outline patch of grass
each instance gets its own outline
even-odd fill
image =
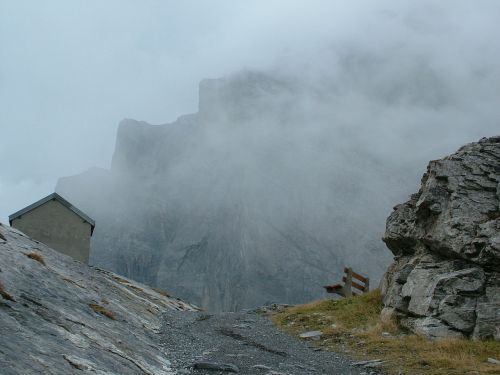
[[[0,296],[2,296],[2,298],[10,301],[15,302],[15,300],[4,288],[3,284],[0,281]]]
[[[112,275],[112,278],[120,283],[124,283],[128,284],[128,281],[116,275]]]
[[[116,317],[114,313],[106,308],[97,304],[89,304],[89,308],[90,306],[95,312],[107,317],[108,318],[114,320],[116,320]]]
[[[129,288],[138,292],[143,292],[145,291],[141,288],[132,284],[126,284],[125,286]]]
[[[362,296],[338,300],[325,300],[288,308],[274,315],[272,320],[287,332],[296,335],[306,331],[321,330],[323,334],[317,344],[325,349],[340,352],[345,352],[357,359],[381,359],[385,362],[381,367],[389,374],[420,374],[438,375],[447,374],[451,375],[464,374],[500,374],[499,367],[486,362],[488,357],[500,358],[500,342],[492,341],[471,341],[463,339],[454,339],[432,340],[400,330],[393,321],[383,322],[379,316],[383,306],[380,291],[375,290]]]
[[[32,253],[25,254],[28,258],[32,259],[40,263],[45,266],[46,266],[46,264],[44,258],[39,254],[35,252],[30,252]]]

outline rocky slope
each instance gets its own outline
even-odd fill
[[[400,199],[408,175],[407,166],[399,165],[392,157],[383,162],[379,153],[386,150],[373,147],[373,141],[359,138],[370,134],[332,117],[331,100],[322,96],[308,101],[293,82],[261,74],[245,73],[227,79],[205,80],[200,85],[199,112],[181,117],[172,124],[152,125],[131,119],[120,123],[111,170],[92,169],[80,175],[60,179],[56,190],[95,219],[97,223],[92,245],[91,263],[151,285],[170,288],[179,296],[209,309],[232,311],[269,302],[299,303],[326,296],[321,285],[338,280],[345,264],[361,273],[370,275],[375,285],[390,260],[380,239],[386,214],[395,199]]]
[[[480,339],[500,339],[500,137],[491,137],[467,145],[448,157],[430,162],[418,193],[413,195],[406,203],[398,205],[388,219],[384,241],[395,256],[395,261],[386,273],[383,285],[384,299],[387,315],[395,314],[401,324],[416,332],[433,337],[464,336]]]
[[[26,237],[23,233],[0,224],[0,371],[3,375],[28,374],[136,374],[165,375],[174,373],[170,366],[169,356],[160,344],[161,315],[166,309],[194,311],[198,308],[174,298],[165,296],[145,286],[103,270],[87,266]]]

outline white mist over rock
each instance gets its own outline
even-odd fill
[[[417,69],[412,65],[392,83],[368,79],[358,86],[355,72],[384,71],[379,61],[340,58],[337,74],[319,80],[318,69],[294,75],[289,72],[242,72],[226,78],[201,81],[199,111],[166,125],[150,125],[142,121],[125,120],[120,124],[111,171],[92,169],[78,176],[60,179],[57,190],[95,218],[97,223],[91,257],[93,263],[155,286],[167,286],[180,296],[213,310],[232,310],[259,305],[268,301],[298,303],[325,296],[321,286],[340,278],[345,264],[377,281],[391,258],[380,240],[386,215],[395,202],[402,200],[415,185],[422,165],[429,159],[429,149],[446,148],[443,142],[457,124],[442,123],[443,114],[456,104],[455,97],[447,95],[449,85],[428,66]],[[351,92],[341,92],[335,87],[351,87]]]

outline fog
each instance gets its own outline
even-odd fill
[[[119,1],[3,1],[0,5],[0,116],[2,169],[0,175],[0,220],[6,222],[9,214],[52,192],[59,177],[78,173],[92,166],[109,167],[114,147],[117,125],[122,118],[132,118],[154,123],[171,122],[180,115],[198,111],[198,82],[203,79],[229,76],[240,71],[263,71],[278,77],[292,77],[300,96],[300,105],[309,116],[314,111],[327,111],[327,117],[348,135],[346,146],[376,156],[379,163],[398,164],[408,169],[402,179],[412,179],[415,187],[401,189],[401,196],[415,191],[426,161],[452,152],[464,143],[499,132],[500,50],[498,46],[500,7],[499,1],[376,1],[257,1],[247,2],[221,1]],[[228,135],[221,131],[211,135],[222,139]],[[377,176],[366,176],[367,182]]]

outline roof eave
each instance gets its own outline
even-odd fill
[[[36,208],[46,203],[51,200],[57,200],[62,204],[80,217],[91,226],[91,237],[95,227],[95,221],[87,215],[74,206],[68,201],[58,194],[57,193],[53,193],[49,195],[30,205],[10,215],[9,216],[9,224],[12,225],[12,221],[26,213],[31,211]]]

